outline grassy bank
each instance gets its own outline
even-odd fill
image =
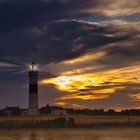
[[[62,120],[58,122],[54,120],[60,117],[64,117],[63,118],[66,116],[8,116],[0,117],[0,128],[46,128],[69,127],[79,127],[84,128],[97,127],[118,126],[136,126],[140,127],[140,116],[84,116],[80,115],[82,116],[69,116],[65,117],[68,118],[69,117],[74,119],[75,124],[73,125],[66,123]]]

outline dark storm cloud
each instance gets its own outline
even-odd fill
[[[97,11],[97,7],[100,7],[104,9],[103,6],[104,5],[111,7],[115,5],[123,7],[126,0],[123,0],[123,4],[118,3],[114,3],[109,1],[102,0],[98,1],[92,1],[86,0],[86,4],[84,0],[75,1],[77,0],[30,0],[26,1],[18,0],[11,0],[9,1],[1,1],[0,6],[0,15],[1,19],[0,28],[1,32],[12,31],[8,33],[2,34],[0,37],[1,44],[0,50],[0,54],[2,58],[11,59],[18,62],[22,61],[26,62],[38,58],[38,61],[45,61],[45,63],[53,62],[57,62],[69,59],[75,58],[85,53],[89,50],[99,48],[104,45],[110,44],[110,43],[123,41],[124,45],[127,45],[129,39],[131,43],[130,36],[135,36],[140,33],[135,30],[132,32],[129,31],[123,35],[113,36],[105,36],[108,35],[113,35],[120,32],[125,29],[115,29],[115,27],[111,25],[106,27],[99,25],[90,25],[90,24],[67,20],[68,21],[59,21],[59,19],[68,18],[74,18],[87,17],[91,15],[96,19],[97,15],[102,15],[100,19],[101,21],[105,17],[103,13]],[[120,54],[122,59],[123,55],[130,53],[135,55],[139,53],[138,48],[137,42],[136,40],[135,53],[131,47],[129,48],[120,46],[120,44],[106,49],[111,60],[110,54]],[[92,8],[96,11],[92,12],[86,11],[83,9],[89,9]],[[33,28],[36,29],[33,34],[30,32]],[[136,0],[133,3],[135,7],[137,2]],[[56,20],[59,22],[54,22],[51,20]],[[105,58],[103,62],[107,63]],[[129,4],[128,7],[132,7]],[[124,43],[125,39],[127,41]]]
[[[46,32],[45,34],[42,30],[42,34],[38,36],[39,38],[36,48],[38,53],[34,53],[34,57],[39,57],[41,62],[45,61],[52,62],[59,62],[76,58],[89,52],[96,52],[105,51],[106,55],[101,59],[97,60],[93,64],[97,63],[101,64],[108,65],[111,67],[123,67],[123,65],[129,65],[133,64],[133,62],[139,61],[139,32],[136,27],[131,29],[131,25],[127,27],[127,30],[123,27],[116,29],[116,25],[103,25],[94,23],[90,23],[81,21],[73,20],[62,20],[58,21],[52,22],[46,25]],[[114,58],[118,58],[113,61],[110,61]],[[130,31],[133,30],[132,32]]]
[[[89,50],[93,49],[93,50],[106,44],[124,40],[129,37],[124,36],[110,37],[106,36],[106,34],[112,34],[112,32],[107,31],[107,27],[102,27],[101,25],[91,24],[91,25],[85,22],[66,20],[63,21],[60,21],[52,22],[46,26],[47,29],[46,34],[41,35],[37,44],[36,47],[39,53],[36,55],[39,55],[39,58],[43,58],[48,57],[45,60],[49,60],[51,62],[57,62],[67,60],[78,57],[84,54]],[[78,46],[82,45],[81,46],[81,47]]]
[[[88,5],[88,0],[87,2],[83,4],[83,0],[77,1],[73,0],[69,1],[53,0],[46,1],[40,0],[12,0],[10,1],[2,1],[0,4],[0,18],[1,22],[0,23],[0,31],[1,33],[4,32],[17,29],[20,28],[28,28],[32,26],[39,25],[43,23],[48,21],[53,20],[59,19],[67,17],[67,18],[71,18],[77,16],[81,16],[79,15],[81,14],[75,12],[79,10],[86,5]]]
[[[57,20],[42,25],[38,27],[33,27],[29,29],[20,30],[8,33],[0,36],[0,47],[1,45],[0,52],[1,58],[3,58],[19,62],[29,62],[33,60],[33,59],[41,63],[46,64],[54,62],[57,63],[63,61],[72,59],[77,58],[89,52],[105,51],[106,53],[105,57],[101,60],[97,60],[96,63],[113,66],[120,66],[125,61],[126,64],[132,64],[134,59],[138,61],[139,57],[139,38],[137,29],[128,26],[126,30],[124,26],[116,29],[116,25],[104,25],[95,23],[91,23],[77,20]],[[115,62],[110,61],[114,56],[119,58],[114,60]],[[129,31],[128,27],[129,28],[134,30],[133,31]],[[121,26],[120,25],[117,26],[117,27]],[[120,60],[121,58],[121,62],[119,62]],[[131,55],[131,60],[130,58]],[[127,62],[126,60],[127,57]]]
[[[92,17],[94,20],[99,19],[100,21],[105,19],[106,18],[108,14],[110,14],[112,9],[114,8],[114,11],[111,13],[118,14],[119,14],[118,12],[120,9],[120,7],[126,11],[128,15],[127,14],[126,19],[130,21],[135,16],[129,16],[133,14],[138,15],[138,13],[136,12],[133,13],[133,8],[137,8],[139,4],[137,0],[134,1],[129,4],[126,5],[127,0],[123,0],[123,2],[119,2],[107,0],[92,1],[88,0],[77,0],[23,0],[7,0],[5,1],[1,1],[0,4],[0,21],[1,19],[0,26],[0,31],[1,33],[5,32],[22,28],[31,28],[29,27],[40,25],[46,22],[53,20],[61,19],[84,18]],[[116,16],[115,20],[116,19],[120,19],[119,18],[120,15]],[[132,13],[126,9],[128,8],[129,10],[131,9]],[[133,20],[138,20],[138,16],[137,17]],[[123,12],[122,15],[123,17]]]

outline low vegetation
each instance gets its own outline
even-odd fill
[[[39,116],[10,116],[0,117],[0,128],[9,128],[13,127],[17,128],[21,127],[21,128],[25,127],[26,128],[44,127],[47,128],[66,127],[95,127],[99,126],[103,127],[112,126],[140,126],[140,116],[101,116],[88,116],[80,115],[82,116],[77,115],[71,116],[56,116],[46,115],[43,115]]]

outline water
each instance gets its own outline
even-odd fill
[[[0,130],[0,140],[140,140],[140,128],[109,128],[103,129],[99,128],[97,129],[21,129],[13,130],[9,129],[5,130]]]

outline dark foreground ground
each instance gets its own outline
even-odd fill
[[[40,128],[34,129],[10,129],[10,132],[9,129],[0,129],[0,140],[139,140],[140,136],[140,128],[126,127],[124,128],[126,129],[119,127],[108,127],[106,128],[94,128],[90,129],[76,128],[70,128],[52,129]]]

